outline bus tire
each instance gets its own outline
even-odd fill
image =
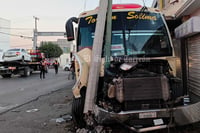
[[[84,112],[83,114],[84,106],[85,98],[86,90],[84,89],[85,90],[81,90],[81,96],[82,97],[78,98],[73,97],[72,106],[72,115],[73,121],[75,126],[79,128],[84,128],[86,125],[84,118]]]

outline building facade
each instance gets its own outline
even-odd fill
[[[73,51],[73,46],[74,46],[72,42],[67,41],[67,39],[57,39],[57,41],[51,43],[57,44],[63,51],[63,54],[57,59],[59,62],[61,67],[65,65],[66,64],[70,63],[71,61],[71,54]],[[53,61],[52,59],[51,63]]]
[[[163,12],[168,20],[171,33],[172,32],[173,32],[174,38],[174,44],[176,48],[177,46],[177,52],[180,58],[181,62],[181,70],[182,74],[181,77],[183,80],[183,86],[186,94],[189,94],[191,98],[192,102],[196,102],[200,101],[200,0],[158,0],[157,3],[158,8]]]
[[[64,66],[65,64],[70,63],[71,59],[70,60],[71,46],[72,45],[71,42],[68,42],[67,39],[58,39],[56,43],[57,44],[60,46],[63,51],[63,53],[60,57],[59,62],[60,62],[60,66]]]

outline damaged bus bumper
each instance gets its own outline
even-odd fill
[[[182,106],[174,108],[164,109],[143,110],[129,111],[122,111],[118,113],[112,112],[110,112],[104,109],[97,106],[95,106],[95,117],[98,123],[104,124],[108,124],[112,122],[116,122],[133,131],[140,133],[140,132],[144,132],[158,130],[167,128],[172,127],[176,125],[180,126],[194,123],[200,121],[200,112],[199,114],[200,106],[200,102],[194,104]]]

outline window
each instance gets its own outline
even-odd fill
[[[169,40],[169,36],[162,18],[159,13],[143,12],[138,12],[134,11],[136,12],[114,12],[113,14],[114,18],[112,22],[112,34],[111,55],[114,56],[124,56],[122,55],[135,56],[155,57],[164,56],[171,56],[172,54],[172,50],[171,45]],[[96,23],[94,21],[90,22],[87,21],[87,17],[85,18],[81,18],[80,21],[79,29],[78,34],[78,50],[88,47],[88,48],[92,48]],[[89,17],[94,19],[95,20],[96,16]]]

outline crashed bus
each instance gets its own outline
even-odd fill
[[[100,58],[102,58],[97,89],[94,102],[95,106],[94,111],[94,118],[97,123],[104,124],[115,122],[121,123],[130,129],[136,132],[143,132],[161,129],[177,125],[183,125],[199,121],[199,114],[195,113],[199,108],[199,103],[188,105],[185,102],[188,97],[182,90],[181,79],[176,77],[176,59],[170,34],[163,14],[157,9],[144,7],[137,4],[112,4],[112,11],[111,43],[108,51],[105,45],[105,41],[103,41],[102,53]],[[72,105],[72,113],[74,122],[80,127],[84,127],[88,121],[84,118],[85,114],[83,113],[85,101],[91,60],[92,50],[95,32],[97,19],[98,7],[94,10],[82,12],[78,18],[74,17],[70,18],[66,23],[66,32],[68,41],[76,40],[75,64],[76,82],[72,90],[74,97]],[[75,27],[73,23],[77,23],[76,35],[74,32]],[[191,113],[196,114],[193,117]],[[106,67],[107,61],[109,65]],[[104,37],[106,39],[106,33]]]

